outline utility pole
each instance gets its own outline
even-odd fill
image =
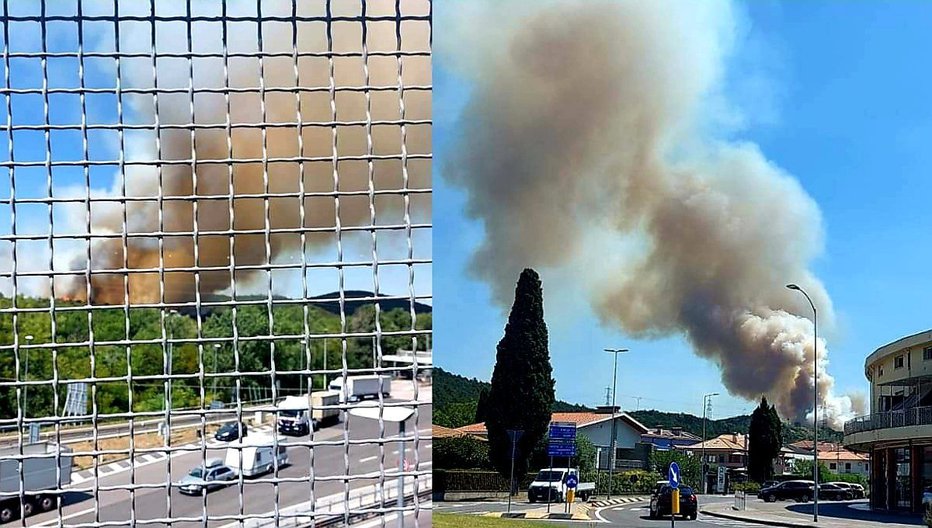
[[[619,353],[624,353],[630,350],[622,348],[611,349],[607,347],[604,351],[614,354],[613,380],[611,409],[612,413],[612,421],[610,446],[609,465],[608,499],[611,500],[611,493],[613,485],[613,476],[616,454],[616,402],[617,368],[617,358]]]
[[[707,463],[706,456],[706,430],[707,412],[711,406],[711,398],[718,395],[718,393],[709,393],[704,395],[703,396],[703,428],[701,472],[702,472],[702,487],[701,487],[703,494],[707,494],[707,471],[706,467]]]
[[[29,347],[23,350],[25,358],[25,368],[23,381],[27,382],[27,383],[23,385],[23,417],[27,418],[27,397],[29,369]],[[26,335],[25,339],[27,343],[27,347],[32,343],[34,336],[32,335]]]
[[[611,404],[611,398],[612,394],[611,387],[606,387],[606,396],[605,405],[608,406]]]

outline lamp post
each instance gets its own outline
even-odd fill
[[[706,450],[706,429],[707,411],[709,403],[712,397],[719,395],[719,393],[708,393],[703,396],[703,422],[702,445],[701,465],[702,479],[702,490],[703,494],[707,494],[707,481],[708,483],[706,467],[707,462],[705,448]]]
[[[218,398],[216,388],[217,382],[218,364],[217,362],[218,352],[221,347],[221,343],[213,343],[213,368],[214,376],[212,386],[212,391],[214,399]]]
[[[616,407],[615,403],[616,399],[617,367],[617,360],[618,354],[630,351],[624,348],[605,348],[604,351],[614,354],[613,378],[612,393],[612,420],[611,435],[609,461],[609,480],[607,498],[611,500],[611,493],[613,485],[613,472],[615,464],[616,450]]]
[[[398,512],[398,524],[399,528],[404,528],[404,479],[403,475],[405,456],[405,447],[404,443],[405,423],[414,413],[413,409],[398,407],[379,407],[377,403],[371,403],[368,405],[355,407],[348,412],[352,415],[359,417],[398,423],[399,425],[399,468],[397,506]]]
[[[819,480],[818,457],[818,369],[817,310],[811,298],[806,291],[796,284],[789,284],[785,287],[792,290],[799,291],[806,299],[810,304],[813,314],[813,327],[814,333],[813,342],[814,370],[813,374],[814,384],[813,431],[814,438],[813,447],[813,476],[814,486],[813,497],[814,501],[813,518],[813,522],[818,522],[818,498]]]
[[[23,418],[27,417],[27,400],[28,380],[29,358],[29,348],[24,349],[25,361],[24,377],[23,381],[27,382],[23,387]],[[24,337],[27,342],[27,345],[30,345],[34,338],[33,334],[24,336]]]

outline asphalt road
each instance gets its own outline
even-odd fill
[[[220,515],[255,514],[274,511],[276,500],[280,509],[285,507],[310,501],[313,493],[315,500],[379,483],[382,452],[379,445],[371,443],[357,444],[344,444],[345,433],[351,441],[380,438],[378,421],[348,416],[348,429],[341,423],[321,430],[314,434],[314,441],[336,441],[338,445],[294,446],[288,449],[290,465],[279,470],[278,478],[295,478],[303,481],[272,483],[272,474],[258,479],[249,479],[226,488],[213,491],[204,498],[181,495],[176,488],[169,489],[165,482],[177,483],[191,468],[202,463],[205,457],[199,452],[177,454],[169,459],[140,466],[135,469],[134,484],[151,484],[159,487],[134,490],[120,489],[98,492],[96,508],[92,493],[76,491],[66,496],[62,517],[66,525],[102,522],[126,523],[182,517],[189,518],[190,522],[172,522],[171,526],[189,527],[204,526],[205,517],[210,518],[206,526],[219,527],[232,521],[215,518]],[[421,405],[416,424],[413,418],[407,422],[407,436],[412,436],[415,429],[422,431],[418,449],[420,471],[431,471],[430,427],[431,421],[430,405]],[[398,470],[398,441],[391,441],[384,444],[385,487],[396,487],[397,478],[390,476]],[[101,477],[97,485],[118,487],[131,485],[131,471]],[[57,525],[58,511],[29,517],[28,525]],[[382,438],[391,438],[397,435],[397,425],[387,424]],[[206,458],[224,457],[225,449],[207,449]],[[413,463],[413,442],[406,442],[406,458]],[[81,482],[76,488],[94,490],[94,480]],[[306,437],[279,437],[291,441],[308,441]],[[143,526],[167,526],[167,523],[147,523]],[[312,467],[314,483],[309,483]]]
[[[671,518],[649,519],[649,503],[646,501],[641,503],[635,503],[606,508],[599,511],[599,515],[612,526],[636,528],[666,528],[671,526]],[[711,517],[700,513],[698,519],[694,521],[677,518],[674,526],[681,527],[702,527],[725,526],[741,528],[760,528],[760,525]],[[700,505],[715,502],[733,502],[733,497],[709,496],[700,496]]]

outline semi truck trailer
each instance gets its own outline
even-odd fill
[[[0,448],[0,523],[5,523],[20,517],[24,513],[28,516],[38,511],[49,511],[57,508],[59,494],[42,492],[60,490],[71,483],[73,457],[71,448],[46,442],[23,445],[21,458],[19,446]]]

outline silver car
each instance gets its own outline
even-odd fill
[[[219,488],[226,487],[231,481],[236,480],[237,476],[233,470],[223,464],[221,460],[217,459],[210,459],[202,466],[195,467],[178,483],[179,491],[184,494],[191,495],[199,495]]]

